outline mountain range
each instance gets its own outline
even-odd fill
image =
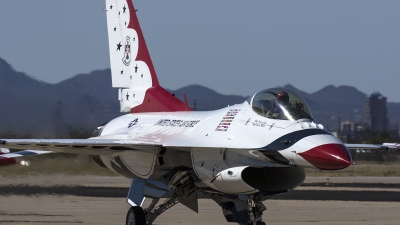
[[[45,83],[16,70],[8,63],[0,57],[0,132],[27,134],[31,137],[65,138],[72,127],[78,130],[92,130],[98,125],[108,121],[120,115],[117,89],[111,87],[111,73],[109,69],[97,70],[87,74],[80,74],[56,84]],[[282,87],[295,91],[304,97],[311,109],[316,122],[332,129],[337,129],[339,118],[343,121],[351,121],[362,122],[364,105],[367,95],[351,86],[327,86],[313,93],[308,93],[298,89],[288,83]],[[250,96],[230,95],[224,95],[206,87],[198,85],[190,85],[174,90],[168,90],[182,100],[184,95],[187,95],[190,106],[196,110],[214,110],[230,105],[244,102]],[[388,102],[387,107],[390,124],[394,125],[400,122],[400,103]]]

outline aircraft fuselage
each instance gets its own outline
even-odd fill
[[[192,168],[205,185],[213,189],[229,193],[252,193],[258,189],[248,185],[251,181],[244,182],[242,177],[247,167],[258,168],[274,168],[278,167],[299,168],[338,169],[347,167],[349,163],[349,158],[345,156],[347,151],[342,142],[318,125],[307,119],[303,119],[295,121],[272,119],[264,117],[256,113],[248,103],[245,102],[214,111],[195,112],[175,112],[137,113],[120,116],[106,124],[98,138],[102,139],[133,139],[137,141],[162,143],[163,152],[155,148],[153,152],[129,151],[114,157],[102,156],[102,160],[107,167],[121,175],[131,178],[136,177],[147,179],[162,179],[163,175],[167,174],[170,168],[179,166]],[[233,185],[228,185],[227,180],[231,180]]]

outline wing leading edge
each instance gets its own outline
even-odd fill
[[[133,141],[117,139],[5,139],[0,141],[0,146],[5,148],[23,150],[28,155],[35,155],[33,154],[29,154],[30,152],[39,150],[46,151],[62,153],[69,153],[89,155],[112,155],[118,152],[125,151],[144,151],[151,150],[157,147],[163,146],[159,143],[156,143]]]
[[[394,147],[386,145],[370,144],[351,144],[345,143],[346,148],[355,150],[359,149],[368,150],[385,150],[394,149]]]

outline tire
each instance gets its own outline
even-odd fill
[[[142,208],[138,206],[134,206],[130,208],[127,214],[126,221],[126,225],[146,225],[145,214]]]

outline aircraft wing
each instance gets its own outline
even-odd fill
[[[163,146],[159,143],[154,143],[146,142],[134,141],[123,139],[5,139],[0,141],[0,147],[12,149],[26,150],[27,151],[22,151],[22,154],[28,154],[33,150],[40,150],[53,152],[64,153],[69,153],[89,155],[111,155],[117,152],[126,151],[143,151],[155,149],[153,148]],[[27,150],[28,149],[33,149],[31,150]]]
[[[394,149],[394,147],[382,144],[383,145],[373,144],[351,144],[345,143],[345,145],[348,149],[352,149],[357,150],[357,149],[370,150],[383,150]]]

